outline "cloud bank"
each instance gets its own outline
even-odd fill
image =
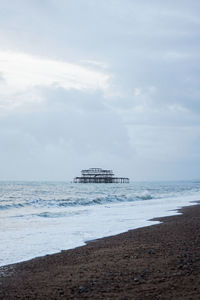
[[[0,160],[1,166],[0,179],[28,179],[69,180],[83,168],[96,166],[115,169],[117,173],[137,180],[188,179],[199,178],[200,148],[200,102],[199,83],[200,23],[198,13],[200,6],[199,1],[171,0],[164,3],[156,0],[142,2],[126,0],[90,1],[28,1],[21,0],[8,3],[0,0],[0,129]]]

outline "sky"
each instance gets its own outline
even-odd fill
[[[200,34],[200,0],[194,0],[142,0],[16,0],[8,1],[0,0],[0,180],[71,180],[80,174],[80,170],[92,167],[99,167],[113,170],[116,175],[128,177],[132,180],[184,180],[200,178]]]

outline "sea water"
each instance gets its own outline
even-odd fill
[[[182,182],[135,182],[128,184],[77,184],[66,182],[0,182],[0,266],[18,262],[44,255],[58,252],[64,249],[68,249],[83,245],[90,240],[117,234],[125,231],[159,223],[150,219],[156,217],[168,216],[178,214],[177,209],[185,206],[195,204],[191,201],[196,201],[200,200],[200,181]]]

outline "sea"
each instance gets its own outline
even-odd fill
[[[55,253],[83,245],[88,241],[104,237],[118,234],[136,228],[158,224],[160,222],[152,220],[154,218],[179,214],[178,209],[184,206],[193,205],[200,200],[200,181],[155,182],[132,182],[128,184],[78,184],[67,182],[5,182],[0,182],[0,266],[3,266],[45,255]]]

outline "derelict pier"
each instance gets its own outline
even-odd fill
[[[82,170],[81,172],[81,176],[79,177],[75,177],[74,179],[74,183],[129,183],[129,178],[125,177],[115,177],[113,171],[111,170],[106,170],[99,168],[88,168],[90,169]]]

